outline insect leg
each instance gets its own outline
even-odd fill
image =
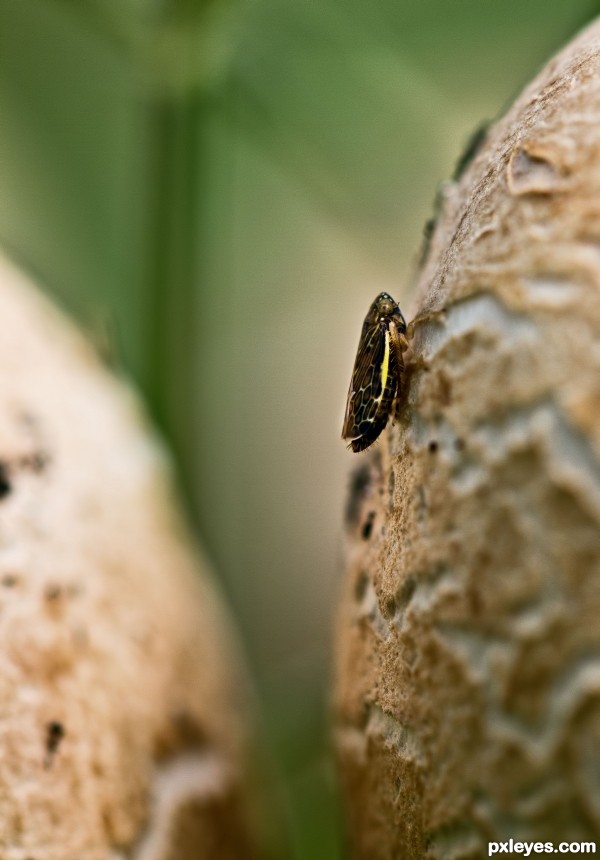
[[[389,323],[389,334],[391,346],[395,359],[395,364],[398,371],[402,370],[404,366],[403,352],[409,347],[407,336],[399,331],[395,323]]]
[[[396,371],[396,382],[395,401],[393,411],[394,416],[396,419],[403,404],[404,387],[403,383],[404,369],[404,363],[403,352],[409,348],[409,344],[406,335],[399,331],[395,324],[391,323],[389,329],[391,344],[395,359]]]
[[[406,338],[411,341],[414,336],[415,332],[415,325],[432,320],[437,320],[445,317],[445,309],[439,309],[441,310],[425,312],[418,315],[407,325]]]

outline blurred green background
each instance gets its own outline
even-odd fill
[[[383,288],[410,308],[410,276],[438,182],[448,175],[474,126],[502,111],[543,62],[598,11],[591,0],[320,0],[203,0],[0,0],[0,241],[97,338],[107,341],[121,368],[141,387],[152,415],[176,453],[181,482],[200,536],[210,552],[245,646],[262,703],[266,738],[280,779],[290,847],[283,854],[306,860],[334,860],[344,853],[326,728],[333,608],[340,587],[342,512],[348,471],[357,461],[339,439],[346,391],[362,319],[373,296]]]

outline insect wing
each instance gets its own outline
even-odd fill
[[[359,440],[364,436],[364,446],[359,441],[351,443],[354,450],[358,450],[369,445],[380,434],[388,420],[397,385],[397,364],[395,352],[391,343],[391,334],[389,326],[364,323],[347,400],[346,411],[342,434],[343,439]]]

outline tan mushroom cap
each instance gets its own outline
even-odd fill
[[[243,858],[250,856],[245,805],[247,755],[252,721],[248,687],[237,649],[204,560],[195,548],[175,502],[168,457],[146,425],[134,394],[105,370],[86,341],[6,260],[0,259],[0,655],[0,860],[195,860],[199,857]]]
[[[417,286],[417,309],[434,313],[416,329],[408,400],[398,422],[388,429],[377,451],[363,462],[348,524],[346,597],[340,615],[337,644],[336,741],[353,855],[364,860],[484,857],[488,841],[598,840],[600,833],[600,297],[600,23],[595,23],[546,66],[504,119],[490,129],[478,153],[458,181],[445,186],[442,210]]]

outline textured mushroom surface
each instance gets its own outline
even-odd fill
[[[445,859],[487,857],[487,841],[600,840],[600,24],[595,23],[552,60],[504,118],[489,130],[477,154],[456,181],[445,185],[440,215],[419,277],[416,308],[433,314],[416,327],[407,399],[397,421],[358,463],[348,504],[346,590],[338,628],[335,738],[346,804],[350,846],[357,858]]]
[[[238,858],[249,857],[244,790],[249,698],[238,655],[229,633],[227,621],[174,503],[168,460],[144,425],[135,396],[103,369],[87,343],[6,260],[0,260],[0,696],[0,860],[196,860],[201,857]]]

